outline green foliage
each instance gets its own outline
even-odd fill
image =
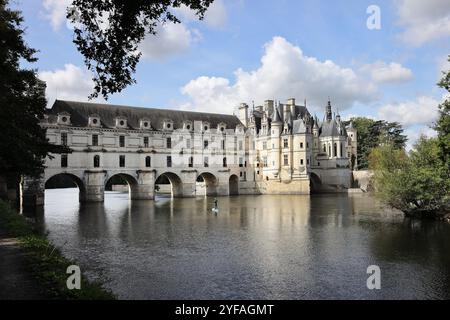
[[[378,197],[387,204],[402,211],[408,215],[412,215],[426,217],[440,217],[449,213],[450,207],[450,181],[448,178],[448,168],[444,167],[443,163],[439,156],[440,151],[437,139],[422,136],[415,145],[409,156],[401,149],[396,149],[392,143],[386,143],[379,147],[373,149],[369,157],[370,169],[374,170],[373,184]]]
[[[36,51],[28,47],[23,40],[24,30],[21,26],[23,19],[19,11],[11,11],[8,7],[8,0],[0,0],[0,104],[2,111],[0,115],[0,126],[2,130],[0,137],[0,174],[10,177],[16,177],[22,174],[31,175],[38,175],[43,169],[44,158],[51,152],[58,152],[59,148],[49,143],[46,137],[45,130],[39,126],[39,121],[43,118],[46,105],[45,92],[45,83],[38,79],[35,70],[20,68],[21,61],[32,63],[36,61],[34,55]]]
[[[389,122],[382,120],[378,120],[378,121],[364,117],[355,117],[350,120],[353,122],[353,126],[357,129],[358,143],[357,145],[358,169],[366,169],[369,167],[368,158],[373,148],[375,148],[383,143],[390,142],[396,149],[400,149],[404,148],[407,140],[406,136],[404,135],[402,126],[396,122]],[[345,123],[348,125],[349,121]]]
[[[49,298],[62,299],[77,299],[88,300],[93,299],[97,300],[104,299],[115,299],[114,295],[110,292],[102,288],[101,283],[89,282],[83,274],[81,278],[81,290],[69,290],[66,285],[68,274],[66,274],[67,267],[71,265],[78,265],[75,261],[65,258],[57,248],[50,243],[46,236],[42,234],[31,223],[27,222],[23,216],[12,210],[6,202],[0,200],[0,224],[4,230],[11,236],[18,237],[21,245],[27,252],[27,261],[29,270],[37,280]]]
[[[436,123],[434,128],[438,134],[438,142],[440,150],[440,156],[442,160],[450,169],[450,98],[448,97],[439,107],[439,117]],[[443,77],[438,85],[445,90],[450,93],[450,70],[443,73]],[[450,62],[450,54],[448,59]]]
[[[180,22],[172,9],[184,5],[195,11],[197,15],[202,20],[205,12],[213,0],[135,0],[131,1],[119,0],[74,0],[72,6],[66,15],[75,25],[75,32],[74,42],[79,52],[84,56],[86,66],[94,73],[95,91],[91,96],[96,98],[100,92],[106,99],[111,93],[119,92],[129,85],[136,82],[131,76],[135,71],[141,55],[138,49],[139,44],[147,34],[156,35],[158,25],[165,22],[178,23]]]

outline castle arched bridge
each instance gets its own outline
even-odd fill
[[[170,181],[172,197],[221,196],[239,194],[239,182],[238,175],[230,169],[224,168],[190,168],[186,169],[170,168],[156,168],[148,170],[124,168],[89,170],[78,168],[46,168],[40,179],[25,177],[22,186],[22,206],[27,207],[32,207],[43,205],[45,200],[45,185],[52,178],[63,175],[69,178],[79,188],[79,202],[104,202],[104,194],[106,186],[112,179],[117,178],[126,181],[129,187],[129,195],[132,200],[154,200],[157,181],[163,177]],[[203,181],[202,188],[198,189],[198,181]]]

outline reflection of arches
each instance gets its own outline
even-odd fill
[[[77,187],[79,191],[79,201],[81,202],[86,199],[86,189],[84,183],[80,178],[75,175],[68,173],[61,173],[52,176],[46,180],[45,185],[45,189],[60,188],[73,188]]]
[[[174,173],[170,172],[167,172],[160,174],[156,180],[155,181],[155,194],[159,194],[160,195],[165,193],[169,193],[169,190],[172,197],[182,197],[183,193],[183,191],[182,182],[180,177]],[[168,190],[167,187],[170,183],[170,187]]]
[[[138,184],[137,180],[132,176],[128,174],[120,173],[119,174],[115,174],[111,176],[106,180],[105,185],[105,190],[112,190],[114,191],[112,186],[115,185],[121,185],[123,186],[128,185],[128,189],[129,197],[132,199],[137,192],[137,188]]]
[[[199,174],[196,181],[196,195],[216,196],[217,194],[217,189],[218,181],[216,177],[212,174],[208,172],[204,172],[204,173]]]
[[[234,174],[230,176],[229,181],[229,195],[238,195],[239,193],[239,179],[236,174],[235,176]]]
[[[312,193],[319,192],[321,189],[322,184],[321,180],[318,175],[312,172],[310,172],[310,192]]]

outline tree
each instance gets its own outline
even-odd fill
[[[21,68],[20,64],[21,60],[32,63],[37,60],[34,56],[36,51],[27,46],[23,39],[24,31],[21,26],[23,19],[19,11],[13,11],[8,8],[8,0],[0,0],[0,104],[1,108],[0,117],[0,126],[2,130],[0,137],[0,176],[9,180],[14,179],[22,175],[36,176],[42,172],[45,157],[51,152],[59,152],[60,148],[47,142],[45,130],[38,124],[44,116],[47,102],[45,96],[45,83],[37,78],[36,70]]]
[[[437,138],[429,138],[421,136],[408,156],[405,152],[395,147],[395,139],[387,139],[378,147],[373,149],[369,157],[370,168],[374,170],[374,176],[373,180],[376,193],[385,203],[404,212],[408,215],[424,217],[450,218],[450,101],[448,97],[439,107],[439,117],[434,127],[438,134]],[[438,85],[450,93],[450,71],[447,71]]]
[[[377,120],[379,121],[364,117],[355,117],[345,123],[347,126],[351,120],[354,126],[357,130],[358,136],[357,152],[358,160],[358,169],[367,169],[369,165],[368,158],[371,151],[382,143],[391,142],[394,148],[399,149],[404,148],[407,140],[406,136],[404,135],[402,126],[396,122],[388,122],[384,120]]]
[[[105,99],[111,94],[119,92],[127,86],[136,82],[132,75],[135,71],[141,55],[138,49],[139,44],[144,38],[146,34],[156,35],[158,25],[165,22],[180,23],[179,19],[175,16],[172,9],[184,5],[195,12],[199,19],[203,19],[205,11],[214,0],[161,0],[157,1],[149,0],[74,0],[67,13],[67,17],[75,26],[74,31],[75,35],[74,42],[79,52],[84,56],[86,66],[92,71],[95,87],[91,97],[97,97],[100,92]]]

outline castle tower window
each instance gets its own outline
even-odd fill
[[[121,117],[116,117],[116,128],[120,128],[124,129],[127,128],[127,122],[126,118],[119,116]]]
[[[99,155],[95,155],[93,159],[93,166],[96,168],[100,167],[100,157]]]
[[[191,140],[190,139],[186,139],[186,148],[191,148]]]
[[[98,136],[97,134],[93,134],[92,137],[92,145],[94,146],[98,146]]]
[[[288,148],[289,147],[288,140],[289,139],[283,139],[283,146],[284,148]]]
[[[170,149],[171,147],[172,149],[171,137],[167,137],[169,138],[166,138],[166,147]]]
[[[225,150],[225,140],[221,140],[221,146],[222,150]]]
[[[343,151],[343,146],[341,142],[340,145],[340,151],[339,156],[342,157]]]
[[[243,140],[239,141],[239,150],[243,150],[243,141],[241,141]]]
[[[64,168],[68,167],[68,155],[66,154],[61,154],[61,167]]]
[[[323,145],[323,150],[324,154],[326,151],[326,147],[327,146]]]
[[[209,165],[209,160],[207,156],[205,156],[204,159],[204,167],[208,167]]]
[[[338,144],[334,143],[333,152],[333,157],[337,157],[337,145]]]
[[[300,149],[303,149],[303,142],[300,142]]]
[[[190,155],[188,163],[188,167],[193,167],[194,161],[193,157],[191,156]]]
[[[166,163],[167,167],[172,167],[172,158],[171,156],[167,156],[166,162],[168,163]]]
[[[66,132],[62,132],[64,133],[61,133],[61,145],[66,146],[67,146],[68,142],[68,136]]]
[[[125,155],[120,155],[119,158],[119,167],[125,167]]]
[[[151,158],[150,156],[146,156],[145,161],[145,166],[148,167],[146,168],[151,167]]]
[[[283,155],[284,165],[284,166],[288,166],[289,165],[289,161],[288,156],[289,155],[285,154]]]
[[[266,150],[267,148],[267,143],[265,140],[263,143],[263,150]]]
[[[303,165],[304,163],[304,159],[300,159],[300,165]]]
[[[208,144],[209,144],[208,140],[204,140],[204,149],[207,149],[208,148]]]
[[[147,148],[149,147],[149,137],[144,137],[144,147]]]
[[[310,163],[310,159],[308,157],[307,161],[307,165],[311,164]]]
[[[125,147],[125,137],[126,136],[123,135],[119,136],[119,147],[123,147],[121,148]]]
[[[227,167],[227,159],[225,156],[223,159],[223,167]]]

